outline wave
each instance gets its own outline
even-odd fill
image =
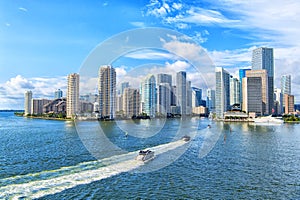
[[[124,172],[128,172],[138,168],[144,165],[144,163],[134,159],[138,152],[136,151],[120,155],[118,155],[95,161],[84,162],[73,166],[69,166],[54,170],[46,171],[24,175],[22,175],[1,179],[0,182],[3,187],[0,187],[0,199],[38,198],[49,195],[61,192],[79,185],[87,184],[117,175]],[[150,148],[158,155],[177,148],[187,143],[179,139],[178,141],[168,143]]]

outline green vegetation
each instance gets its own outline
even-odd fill
[[[294,115],[284,115],[283,118],[284,122],[300,122],[300,118]]]
[[[49,119],[57,119],[62,120],[67,119],[66,116],[66,114],[64,113],[48,113],[46,114],[27,114],[26,117],[33,118]],[[17,116],[24,116],[24,113],[18,112],[13,113]]]
[[[14,112],[14,115],[19,116],[23,116],[24,114],[24,112]]]

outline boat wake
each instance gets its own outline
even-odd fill
[[[125,172],[132,171],[144,165],[144,162],[141,162],[134,159],[138,153],[138,151],[136,151],[99,160],[80,163],[74,166],[65,167],[55,170],[16,176],[3,179],[0,180],[0,199],[15,199],[26,198],[30,199],[37,198],[61,192],[79,185],[88,184],[92,182],[101,180]],[[177,141],[157,146],[151,148],[157,156],[164,153],[175,149],[188,143],[182,140]]]

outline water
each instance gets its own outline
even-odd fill
[[[76,125],[72,122],[31,119],[16,117],[11,113],[0,113],[0,199],[18,198],[65,199],[212,199],[300,199],[300,124],[284,124],[280,126],[256,126],[245,124],[223,124],[195,118],[184,121],[179,119],[143,121],[136,123],[129,121],[121,121],[116,123],[104,122],[99,126],[98,122],[82,122]],[[149,147],[157,153],[155,159],[145,164],[135,161],[134,158],[138,150]],[[183,134],[190,134],[194,140],[188,143],[178,140]],[[206,128],[209,123],[213,125],[211,129]],[[99,130],[103,130],[104,134],[99,134]]]

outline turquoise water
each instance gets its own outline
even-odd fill
[[[0,113],[0,199],[13,197],[20,198],[61,199],[232,199],[300,199],[300,124],[285,124],[278,126],[257,126],[245,124],[229,124],[217,123],[204,119],[195,118],[184,120],[179,119],[142,121],[134,122],[130,121],[108,122],[82,122],[75,124],[71,122],[30,119],[15,116],[11,113]],[[133,161],[137,151],[144,148],[150,148],[155,150],[156,156],[154,160],[144,164]],[[184,134],[192,135],[192,142],[186,143],[177,140]],[[212,125],[212,129],[207,129],[208,124]]]

